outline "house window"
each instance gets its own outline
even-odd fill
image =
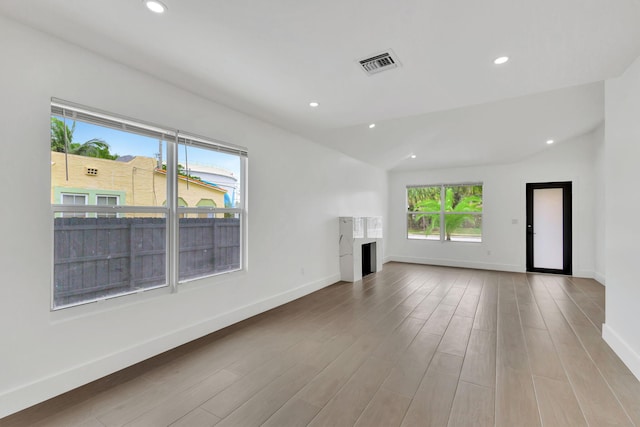
[[[482,242],[482,234],[483,184],[446,184],[444,185],[414,186],[407,187],[407,239],[468,242]]]
[[[150,124],[54,99],[51,106],[51,199],[54,227],[53,310],[157,288],[169,287],[178,292],[179,283],[200,278],[243,269],[245,201],[245,176],[247,153],[244,148]],[[202,177],[192,171],[192,165],[198,165],[198,169],[223,171],[238,180],[238,203],[233,207],[217,208],[224,205],[228,190],[209,175]],[[212,200],[205,206],[197,205],[200,200]],[[100,170],[98,174],[87,174],[88,169]]]
[[[99,206],[115,206],[119,205],[119,197],[111,195],[96,195],[96,204]],[[118,217],[118,214],[114,212],[102,212],[97,214],[97,217],[106,218],[114,218]]]
[[[87,203],[87,195],[83,194],[62,194],[62,204],[71,205],[86,205]]]
[[[197,204],[198,207],[215,207],[217,206],[215,202],[211,199],[201,199]],[[215,217],[212,211],[211,211],[204,214],[200,214],[201,217],[206,217],[211,218]]]
[[[67,205],[87,205],[87,194],[67,194],[63,193],[61,196],[61,203]],[[76,213],[70,212],[65,215],[63,213],[59,216],[74,217],[84,217],[87,215],[83,213]]]

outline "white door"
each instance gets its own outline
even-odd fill
[[[533,190],[533,268],[563,270],[563,250],[564,246],[563,237],[563,188],[542,188]]]

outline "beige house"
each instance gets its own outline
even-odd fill
[[[51,152],[51,201],[55,204],[102,205],[152,206],[161,206],[166,204],[166,171],[158,168],[156,160],[149,157],[137,156],[128,161],[111,160],[75,155],[67,155],[57,152]],[[203,206],[212,207],[224,207],[225,189],[196,179],[179,176],[178,185],[179,205],[191,207]]]

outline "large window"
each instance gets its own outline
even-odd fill
[[[477,242],[482,242],[482,222],[483,188],[482,184],[456,184],[451,185],[407,186],[407,238],[414,239],[446,241]]]
[[[177,292],[179,283],[209,276],[243,269],[244,205],[245,192],[246,149],[217,141],[91,109],[59,100],[53,100],[51,111],[51,196],[54,236],[52,308],[56,309],[167,286]]]

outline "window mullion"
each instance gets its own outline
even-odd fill
[[[246,271],[248,268],[248,199],[247,195],[248,181],[248,158],[245,156],[240,158],[240,166],[241,180],[239,189],[241,197],[238,206],[241,210],[240,217],[241,228],[240,229],[241,248],[240,255],[240,264]]]
[[[445,215],[446,193],[445,187],[443,184],[440,188],[440,195],[441,199],[440,204],[440,240],[441,242],[445,241],[446,232],[445,229]]]
[[[175,141],[167,141],[167,206],[169,210],[167,221],[167,276],[172,293],[177,292],[177,288],[179,275],[179,228],[177,182],[178,142],[178,132],[175,133]]]

